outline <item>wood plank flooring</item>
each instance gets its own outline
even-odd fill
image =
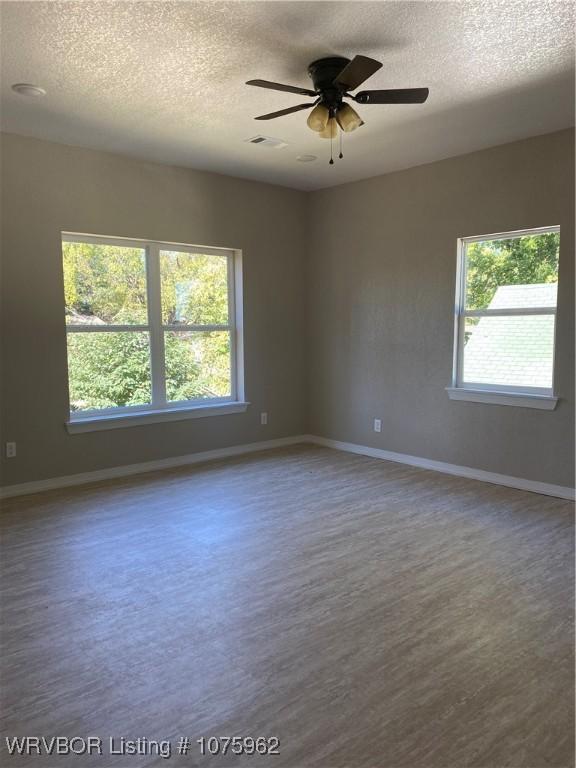
[[[573,506],[568,502],[311,446],[298,446],[240,458],[8,500],[2,515],[2,765],[135,767],[159,765],[398,768],[568,768],[574,765],[574,668],[573,647],[574,561]],[[103,757],[7,757],[3,736],[102,736]],[[278,736],[279,756],[200,756],[196,738],[214,736]],[[188,756],[107,755],[109,736],[172,740],[186,735],[193,742]]]

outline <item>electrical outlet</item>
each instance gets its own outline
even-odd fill
[[[373,426],[374,432],[380,433],[382,428],[382,423],[381,419],[380,419],[375,418]]]
[[[261,412],[260,417],[260,424],[263,425],[267,425],[268,421],[268,413],[266,412]]]
[[[8,458],[12,458],[16,456],[16,443],[14,442],[7,442],[6,445],[6,450],[5,450],[7,459]]]

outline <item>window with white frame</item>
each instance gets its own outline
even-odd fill
[[[535,400],[554,396],[554,356],[560,234],[560,228],[555,226],[494,235],[462,238],[459,242],[455,315],[455,346],[452,391],[458,399],[468,399],[462,394],[469,389],[478,392],[534,396]],[[480,400],[491,402],[486,396]]]
[[[237,251],[158,242],[109,238],[65,233],[62,238],[70,413],[71,421],[155,412],[167,412],[243,401],[241,317],[241,272],[240,255]]]

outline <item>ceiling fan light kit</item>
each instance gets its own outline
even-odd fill
[[[316,132],[320,132],[324,131],[328,123],[330,116],[330,110],[322,103],[318,103],[312,110],[307,119],[307,124],[310,129]]]
[[[336,119],[338,124],[343,131],[347,133],[351,132],[362,125],[364,124],[361,118],[358,114],[350,105],[343,103],[336,113]]]
[[[365,91],[354,94],[349,92],[356,89],[382,66],[381,62],[359,55],[350,60],[343,57],[327,57],[312,62],[307,69],[315,90],[313,90],[261,80],[250,80],[246,84],[264,88],[308,96],[316,100],[311,103],[301,104],[254,118],[258,120],[269,120],[299,111],[313,108],[307,119],[307,126],[322,138],[334,139],[338,134],[338,128],[347,133],[352,132],[365,123],[359,114],[347,103],[342,100],[346,98],[361,104],[402,104],[423,103],[428,98],[428,88],[396,89]],[[330,164],[334,164],[331,155]],[[340,159],[343,154],[340,148]]]
[[[338,133],[338,123],[334,117],[330,117],[324,130],[319,132],[319,136],[324,139],[333,139],[337,137]]]

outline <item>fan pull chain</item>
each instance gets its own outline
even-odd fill
[[[340,146],[339,159],[342,159],[343,157],[342,147],[343,139],[343,133],[344,132],[340,131],[339,136],[340,142]]]
[[[330,165],[334,164],[333,155],[333,141],[332,132],[330,135],[330,159],[329,163]]]

